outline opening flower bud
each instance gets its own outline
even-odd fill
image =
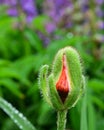
[[[81,96],[84,90],[85,82],[85,80],[82,71],[82,67],[80,57],[78,52],[73,48],[69,46],[68,47],[62,48],[62,49],[58,51],[56,55],[53,63],[52,70],[49,76],[48,75],[48,66],[46,65],[43,66],[40,73],[40,80],[39,80],[42,87],[41,88],[44,98],[45,99],[46,99],[49,104],[57,110],[63,110],[68,109],[72,107],[77,103]]]
[[[56,88],[61,99],[63,103],[64,103],[67,97],[70,90],[70,85],[68,76],[67,72],[68,73],[67,69],[66,56],[67,55],[63,54],[62,61],[62,69],[61,74],[56,84]]]

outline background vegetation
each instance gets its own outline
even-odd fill
[[[39,91],[38,84],[38,74],[40,67],[44,64],[49,64],[51,67],[54,56],[59,49],[66,46],[72,46],[76,48],[82,57],[83,70],[86,76],[86,98],[80,100],[78,104],[74,108],[69,111],[68,116],[67,129],[76,130],[80,130],[84,126],[83,130],[104,130],[104,14],[102,13],[104,10],[104,1],[91,0],[89,3],[87,0],[81,0],[71,1],[65,0],[64,3],[66,5],[61,4],[62,0],[57,0],[56,3],[51,0],[50,1],[46,0],[42,1],[42,0],[26,1],[21,4],[19,1],[16,3],[10,2],[4,0],[3,2],[0,0],[0,96],[7,100],[9,102],[17,109],[27,117],[34,125],[38,130],[56,130],[56,112],[46,104],[43,100]],[[0,130],[20,130],[7,115],[0,109]],[[27,4],[28,6],[24,6]],[[18,11],[16,14],[16,10]],[[81,125],[83,122],[83,126]]]

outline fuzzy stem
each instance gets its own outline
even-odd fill
[[[58,111],[57,114],[58,117],[57,122],[57,130],[65,130],[66,124],[66,120],[67,110],[62,110],[64,111]]]

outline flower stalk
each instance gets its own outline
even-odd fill
[[[63,111],[58,111],[57,114],[58,118],[57,116],[57,130],[65,130],[66,124],[66,122],[67,110],[61,110]]]

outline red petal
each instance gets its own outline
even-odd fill
[[[58,81],[56,84],[56,88],[63,103],[64,103],[65,100],[69,92],[69,85],[67,72],[66,59],[65,53],[63,56],[63,61],[62,59],[63,64],[62,71]]]

